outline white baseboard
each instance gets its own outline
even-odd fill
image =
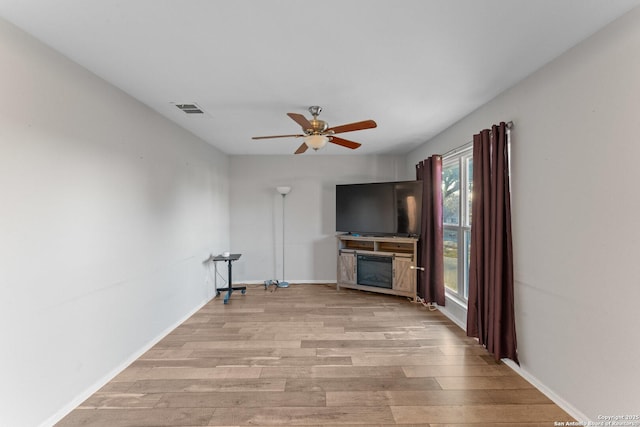
[[[590,420],[587,416],[559,396],[552,390],[547,387],[534,376],[511,360],[509,359],[500,359],[504,363],[525,379],[567,413],[578,421],[587,425]],[[569,421],[567,420],[557,420],[560,421]]]
[[[291,284],[336,284],[336,279],[331,279],[329,280],[286,280]],[[246,280],[248,281],[237,282],[233,282],[233,286],[246,284],[249,285],[263,285],[265,280]],[[269,279],[272,280],[280,280],[278,279]]]
[[[211,300],[206,300],[200,304],[179,320],[164,330],[148,343],[133,354],[123,362],[100,379],[42,423],[41,422],[40,427],[48,427],[53,426],[88,398],[100,389],[136,360],[149,350],[172,331],[194,314]]]
[[[466,326],[460,319],[456,317],[448,310],[447,310],[446,306],[442,307],[443,306],[437,306],[438,310],[446,317],[454,323],[464,331],[466,331]],[[447,302],[449,301],[448,299]]]
[[[509,359],[501,359],[501,361],[530,383],[537,389],[567,413],[578,421],[586,423],[590,420],[587,416],[567,402],[553,391],[547,387],[534,376],[511,360]],[[438,310],[446,317],[458,326],[464,331],[466,331],[466,327],[459,318],[455,317],[447,308],[438,306]],[[449,299],[447,299],[446,303],[455,302]],[[569,421],[567,420],[557,420],[560,421]]]

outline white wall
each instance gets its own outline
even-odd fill
[[[292,282],[335,282],[337,247],[335,236],[335,184],[374,182],[415,179],[415,175],[404,176],[404,157],[384,156],[327,156],[309,152],[303,155],[277,156],[230,156],[231,252],[243,253],[242,258],[233,265],[233,282],[261,282],[267,279],[282,279],[282,197],[276,190],[276,186],[287,185],[293,187],[285,200],[285,270],[286,280]]]
[[[640,263],[637,258],[640,233],[638,214],[640,207],[636,186],[639,179],[640,139],[640,9],[635,9],[407,156],[407,169],[431,153],[443,153],[470,140],[474,133],[502,120],[513,120],[515,125],[512,135],[512,191],[517,330],[521,370],[575,415],[597,420],[598,415],[638,414],[640,407],[640,353],[638,303],[640,299]]]
[[[0,223],[0,426],[49,425],[65,414],[153,342],[213,295],[212,285],[206,283],[202,261],[209,252],[217,253],[229,246],[228,183],[228,157],[75,64],[42,45],[8,23],[0,20]]]

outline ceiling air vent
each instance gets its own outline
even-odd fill
[[[204,112],[197,104],[193,103],[175,103],[174,105],[179,109],[187,114],[204,114]]]

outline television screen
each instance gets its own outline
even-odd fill
[[[336,185],[336,231],[374,235],[419,235],[420,227],[422,196],[422,181],[401,181],[395,182],[360,184]]]

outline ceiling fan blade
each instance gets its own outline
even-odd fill
[[[361,146],[361,144],[359,143],[348,140],[334,136],[331,136],[329,142],[346,147],[351,149],[355,149]]]
[[[333,131],[333,133],[341,133],[361,130],[373,128],[376,128],[377,126],[376,122],[372,120],[366,120],[364,121],[351,123],[327,129],[327,132]]]
[[[290,135],[281,135],[265,136],[261,136],[253,137],[251,138],[255,140],[264,139],[276,138],[295,137],[301,137],[305,135],[297,134],[292,134]]]
[[[294,113],[287,113],[287,115],[302,127],[303,131],[310,129],[314,128],[313,127],[306,117],[300,114]]]
[[[303,142],[301,146],[296,150],[294,154],[301,154],[305,152],[308,148],[307,144]]]

